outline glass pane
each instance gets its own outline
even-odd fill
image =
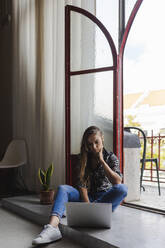
[[[104,133],[105,141],[105,147],[109,150],[113,150],[113,81],[112,72],[103,72],[101,73],[90,74],[75,76],[71,77],[71,154],[76,154],[80,152],[80,144],[83,133],[88,126],[95,125],[99,127]]]
[[[109,45],[104,35],[98,26],[94,23],[88,18],[78,13],[72,11],[71,14],[71,71],[73,71],[97,68],[108,66],[112,66],[113,64],[111,50]]]
[[[95,91],[94,100],[94,111],[96,115],[109,120],[113,121],[113,73],[111,72],[105,72],[101,73],[98,73],[96,77],[95,78],[95,86],[94,93]]]
[[[118,1],[114,0],[96,0],[96,16],[103,24],[109,32],[115,44],[116,48],[118,47]]]
[[[125,3],[125,19],[127,25],[128,20],[133,9],[137,0],[126,0]]]

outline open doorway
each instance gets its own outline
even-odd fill
[[[163,27],[165,4],[163,0],[159,0],[159,4],[152,0],[150,1],[144,1],[131,29],[125,49],[124,60],[124,126],[133,126],[141,128],[146,133],[147,143],[146,158],[158,158],[159,176],[160,180],[161,194],[159,197],[156,170],[155,164],[150,162],[145,164],[145,167],[143,179],[143,187],[141,190],[140,198],[135,201],[131,201],[131,203],[148,207],[165,210],[163,199],[165,195],[165,117],[164,113],[165,109],[165,84],[164,63],[165,49],[164,45],[165,41],[165,34],[161,26]]]

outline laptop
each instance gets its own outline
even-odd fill
[[[77,202],[69,202],[67,203],[66,204],[66,212],[67,222],[68,226],[75,227],[86,227],[105,228],[111,228],[112,205],[111,203],[97,203]]]

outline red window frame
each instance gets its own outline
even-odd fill
[[[83,74],[93,73],[107,71],[113,71],[113,102],[114,100],[113,109],[113,139],[114,153],[118,156],[120,163],[120,168],[123,173],[123,60],[124,50],[128,35],[135,17],[141,4],[143,0],[137,0],[135,5],[130,16],[123,35],[119,50],[119,54],[117,54],[115,46],[113,40],[111,36],[103,24],[93,15],[89,12],[81,8],[76,7],[71,5],[66,5],[65,10],[65,144],[66,166],[66,183],[72,185],[72,174],[71,161],[70,144],[71,140],[70,121],[70,80],[71,76]],[[70,41],[71,29],[70,25],[71,19],[71,11],[76,12],[85,16],[97,25],[103,33],[109,44],[112,54],[113,62],[113,66],[97,68],[92,69],[75,71],[71,71],[70,64]]]

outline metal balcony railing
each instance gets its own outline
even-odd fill
[[[154,136],[153,131],[151,131],[151,136],[146,136],[147,140],[147,145],[146,158],[158,158],[159,171],[160,183],[165,183],[165,136],[158,134],[160,135],[155,135]],[[156,182],[157,182],[156,170],[155,166],[153,162],[149,162],[145,163],[145,172],[143,177],[143,181]],[[143,145],[142,138],[140,136],[141,142],[142,147]]]

